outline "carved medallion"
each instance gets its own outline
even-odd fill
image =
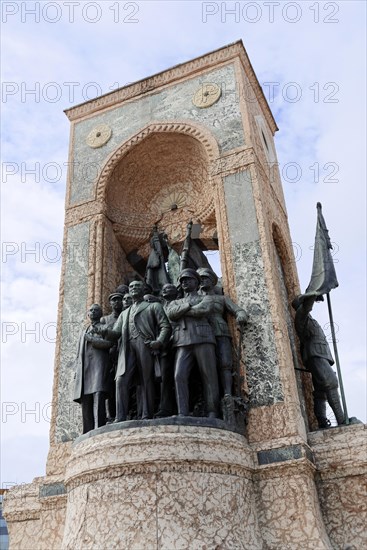
[[[202,108],[206,108],[211,106],[216,103],[219,99],[221,95],[221,87],[214,83],[203,83],[200,87],[195,93],[192,100],[193,104],[197,107]]]
[[[150,210],[157,215],[161,215],[165,212],[173,211],[188,206],[193,202],[194,195],[196,200],[200,199],[196,195],[195,191],[191,182],[187,181],[188,182],[171,185],[169,189],[163,188],[157,195],[150,205]]]
[[[112,129],[105,124],[101,124],[95,127],[88,135],[86,139],[86,143],[92,148],[98,148],[102,146],[108,142],[111,137],[112,133]]]

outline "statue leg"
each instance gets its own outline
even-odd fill
[[[94,429],[94,425],[93,402],[93,394],[82,395],[81,402],[82,409],[83,429],[83,434],[88,432]]]
[[[345,423],[345,416],[342,409],[338,392],[338,381],[336,375],[327,359],[319,357],[313,357],[309,367],[312,373],[312,379],[315,391],[314,392],[314,396],[321,393],[325,401],[324,407],[326,407],[326,398],[335,415],[338,425]],[[319,420],[316,411],[316,406],[321,407],[321,405],[316,405],[316,396],[315,398],[315,414],[319,423],[319,427],[329,427],[323,425],[323,419]],[[329,420],[327,425],[330,425]],[[324,416],[326,419],[326,412]]]
[[[194,364],[193,349],[194,346],[181,346],[177,348],[175,363],[175,370],[174,374],[176,398],[177,402],[179,416],[189,416],[189,389],[188,385],[190,372]]]
[[[161,372],[162,378],[161,385],[161,392],[159,410],[156,416],[159,417],[165,417],[173,415],[174,405],[174,374],[174,358],[171,349],[165,356],[161,357],[160,363],[161,365]]]
[[[116,394],[115,381],[113,377],[110,382],[111,389],[108,394],[108,396],[106,400],[106,410],[107,422],[113,422],[116,416]]]
[[[338,390],[339,389],[335,388],[334,389],[330,389],[326,391],[327,400],[335,415],[338,425],[342,425],[345,424],[345,415],[341,405],[340,397],[339,396]]]
[[[132,351],[130,349],[129,356],[126,371],[122,376],[118,376],[116,380],[116,418],[115,422],[126,421],[129,409],[129,392],[131,385],[132,380],[135,372],[135,357]]]
[[[218,377],[216,363],[215,344],[199,344],[194,346],[195,354],[202,380],[204,394],[208,416],[214,418],[218,417],[219,407],[219,392]]]
[[[154,358],[149,349],[144,343],[142,338],[139,337],[134,340],[132,344],[135,348],[141,386],[141,391],[142,419],[148,419],[153,418],[154,412],[154,398],[155,390],[154,386],[155,382],[154,377]]]
[[[93,407],[94,425],[94,429],[106,425],[106,413],[105,402],[106,394],[103,392],[97,392],[93,394]]]
[[[314,412],[317,419],[319,428],[326,428],[330,427],[330,422],[326,416],[326,397],[325,392],[317,390],[313,391],[314,403]]]

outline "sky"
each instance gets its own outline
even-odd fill
[[[63,110],[94,97],[242,39],[279,128],[275,140],[301,289],[306,290],[311,274],[316,218],[316,203],[320,200],[333,245],[333,256],[340,286],[331,293],[341,366],[349,414],[366,422],[365,301],[366,201],[365,142],[366,40],[365,32],[366,6],[364,1],[307,2],[265,1],[240,2],[152,1],[124,2],[120,1],[80,2],[56,2],[2,1],[1,6],[1,165],[2,171],[1,196],[1,330],[2,467],[1,488],[29,481],[44,474],[49,441],[56,319],[59,289],[69,131],[69,122]],[[314,307],[314,315],[330,338],[326,303]]]

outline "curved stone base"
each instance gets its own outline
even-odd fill
[[[33,483],[11,489],[4,500],[4,514],[8,525],[11,550],[110,549],[168,550],[179,549],[245,549],[292,550],[296,548],[307,550],[351,547],[366,548],[363,483],[366,475],[365,430],[363,425],[347,426],[309,433],[309,446],[301,440],[293,439],[272,441],[272,446],[250,446],[242,435],[211,425],[219,420],[191,419],[186,426],[173,419],[144,421],[144,425],[131,423],[113,424],[84,435],[74,442],[64,475],[36,478]]]
[[[63,549],[120,548],[138,549],[147,548],[176,549],[199,548],[245,548],[257,549],[263,546],[258,524],[253,484],[251,474],[254,467],[254,454],[243,436],[214,428],[191,426],[164,425],[111,431],[83,439],[75,444],[67,468],[65,481],[68,488],[68,499]]]

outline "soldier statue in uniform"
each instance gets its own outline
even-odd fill
[[[292,301],[292,305],[296,312],[295,319],[295,326],[301,345],[301,352],[302,360],[306,368],[311,372],[314,389],[314,411],[318,422],[319,428],[326,428],[330,426],[330,423],[326,416],[326,401],[328,402],[333,411],[337,421],[338,425],[345,424],[345,416],[342,408],[338,391],[338,381],[335,373],[331,367],[334,363],[325,334],[319,324],[310,314],[316,298],[315,296],[300,295]]]
[[[229,297],[216,293],[214,289],[218,281],[218,277],[211,269],[205,268],[200,268],[197,270],[201,281],[200,292],[209,297],[213,304],[214,309],[213,314],[210,319],[214,332],[216,340],[216,352],[223,391],[225,396],[232,395],[232,368],[233,364],[231,336],[228,325],[224,317],[227,312],[234,316],[242,330],[247,321],[247,316],[246,312],[232,301]]]
[[[174,372],[176,396],[179,416],[189,416],[189,379],[191,371],[196,362],[202,382],[207,416],[214,418],[218,417],[219,409],[219,390],[215,350],[216,341],[212,327],[209,321],[214,312],[214,305],[210,298],[198,294],[200,278],[197,272],[189,267],[180,271],[179,280],[185,296],[181,299],[172,301],[167,307],[167,314],[170,320],[174,323],[172,345],[176,350]]]

